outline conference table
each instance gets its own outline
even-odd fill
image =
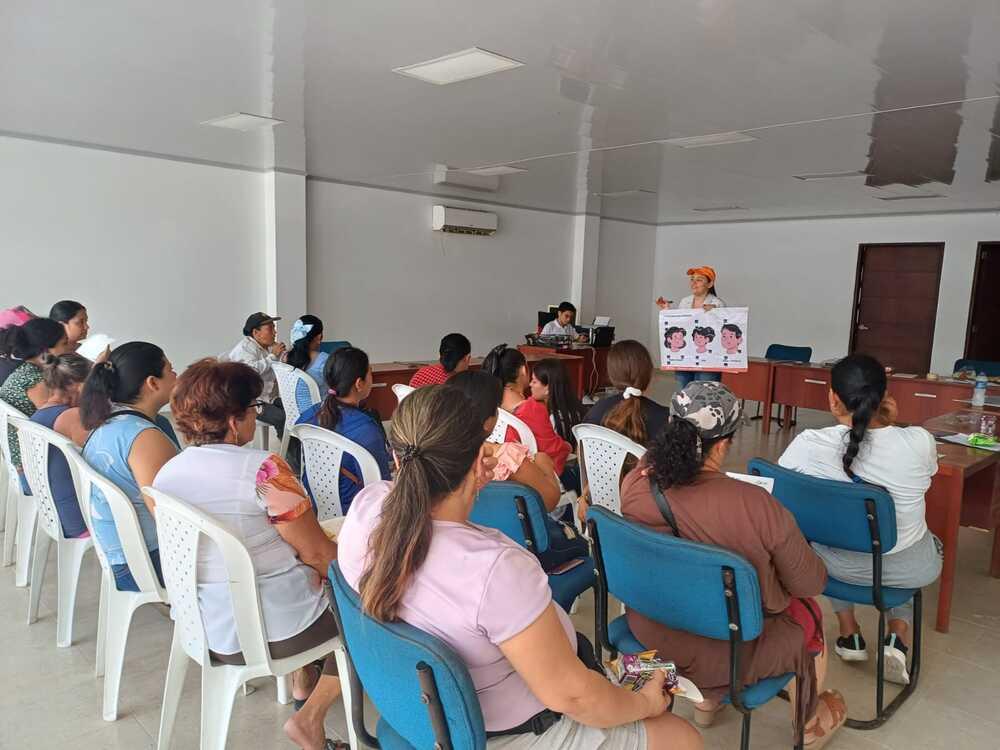
[[[988,530],[994,534],[989,570],[991,576],[1000,578],[1000,453],[961,446],[938,440],[938,470],[926,495],[926,515],[928,526],[944,542],[944,560],[939,589],[936,630],[948,633],[958,548],[958,531],[962,525]],[[750,358],[747,372],[723,374],[723,381],[739,398],[762,402],[762,430],[765,435],[770,433],[772,405],[784,406],[783,427],[791,429],[793,408],[805,408],[829,412],[830,367],[819,364],[772,361],[761,358]],[[996,407],[969,408],[973,389],[972,382],[892,374],[888,378],[888,391],[897,401],[899,423],[921,425],[937,436],[977,431],[978,418],[983,412],[1000,414]],[[989,386],[990,397],[1000,396],[1000,388]]]
[[[366,402],[368,407],[378,412],[383,421],[389,421],[397,405],[397,400],[391,386],[398,384],[408,384],[418,369],[434,363],[436,361],[394,361],[372,364],[373,380],[373,388]],[[519,347],[525,357],[530,375],[532,365],[543,359],[559,359],[565,364],[571,385],[581,398],[584,392],[584,361],[582,357],[553,352],[546,349],[542,351],[532,351],[533,347]],[[483,357],[473,357],[470,363],[470,369],[479,369],[482,365]]]

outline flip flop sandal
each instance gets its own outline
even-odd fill
[[[805,741],[803,747],[807,750],[819,750],[826,745],[829,741],[843,725],[847,718],[846,703],[841,693],[835,690],[826,690],[818,696],[818,700],[826,706],[833,720],[833,725],[827,728],[820,726],[821,722],[817,721],[814,729],[806,731],[806,736],[813,735],[813,740]]]
[[[350,747],[348,743],[340,741],[335,741],[330,739],[326,739],[324,750],[350,750]]]
[[[292,703],[295,711],[297,712],[303,708],[308,699],[293,699]],[[317,660],[305,666],[307,667],[316,667],[319,672],[319,676],[322,676],[323,660]],[[317,677],[317,683],[319,678]]]

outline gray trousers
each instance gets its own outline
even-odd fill
[[[943,558],[943,545],[929,530],[919,541],[904,550],[882,557],[882,581],[885,586],[903,588],[921,588],[934,582],[940,575]],[[812,548],[823,561],[830,576],[848,584],[869,586],[873,583],[872,554],[839,549],[813,543]],[[913,613],[911,600],[888,611],[889,619],[900,619],[912,625]],[[853,610],[853,603],[829,597],[834,612]]]

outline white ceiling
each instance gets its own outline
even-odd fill
[[[329,0],[135,2],[65,3],[7,0],[0,8],[0,131],[256,167],[304,168],[313,177],[431,193],[434,163],[463,167],[515,162],[529,172],[502,178],[497,195],[445,189],[442,193],[560,211],[588,211],[653,223],[1000,208],[1000,181],[986,182],[992,130],[1000,132],[1000,3],[996,0],[688,0],[453,0],[340,3]],[[470,47],[479,46],[525,62],[520,69],[440,87],[394,74],[390,70]],[[198,122],[237,110],[281,117],[277,158],[267,133],[238,133],[199,126]],[[727,131],[748,131],[757,141],[689,150],[662,143],[666,139]],[[794,179],[797,173],[864,170],[860,177],[813,182]],[[637,188],[657,192],[601,200],[593,194]],[[879,197],[941,193],[942,198],[888,201]],[[693,209],[738,205],[742,210],[703,213]],[[1000,148],[994,147],[993,177],[1000,176]]]

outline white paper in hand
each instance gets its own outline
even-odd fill
[[[76,352],[94,362],[107,348],[112,347],[114,343],[114,339],[104,334],[92,334],[86,339],[80,342]]]
[[[769,493],[773,494],[774,478],[730,472],[725,472],[728,477],[749,483],[763,488]]]

